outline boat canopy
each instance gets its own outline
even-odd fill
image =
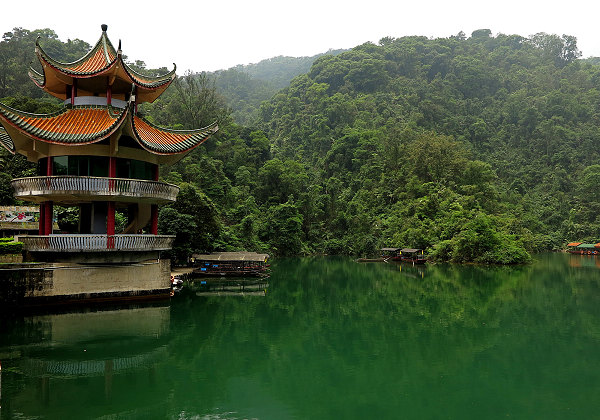
[[[581,243],[581,244],[577,246],[577,248],[582,249],[594,249],[596,248],[596,244],[585,243]]]
[[[417,253],[423,251],[420,249],[410,249],[406,248],[408,249],[401,249],[401,252],[404,253]]]
[[[580,242],[572,242],[566,245],[569,247],[576,247],[580,245],[582,243]]]
[[[262,262],[266,262],[269,257],[269,254],[259,254],[255,252],[215,252],[217,253],[205,254],[195,254],[191,256],[197,261],[213,261],[230,262],[241,261]]]
[[[381,251],[386,252],[396,252],[400,251],[400,248],[381,248]]]

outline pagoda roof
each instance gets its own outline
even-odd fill
[[[106,33],[107,26],[103,25],[101,35],[97,43],[85,56],[71,63],[63,63],[53,58],[45,52],[39,42],[39,36],[36,42],[35,52],[43,68],[43,74],[30,67],[29,75],[33,82],[50,94],[60,99],[66,99],[67,86],[76,84],[78,91],[82,95],[106,92],[106,88],[111,85],[113,94],[130,93],[132,83],[137,87],[137,97],[139,102],[152,102],[166,89],[175,78],[175,64],[173,70],[163,75],[155,76],[144,75],[131,68],[123,59],[121,48],[115,49]]]
[[[0,121],[10,125],[26,137],[48,143],[71,145],[79,145],[92,143],[100,141],[108,137],[119,128],[127,114],[128,108],[121,109],[108,106],[99,106],[89,105],[70,107],[66,107],[59,111],[49,114],[35,114],[19,111],[0,103]]]
[[[158,154],[174,154],[187,152],[207,140],[210,136],[218,131],[218,126],[216,122],[206,127],[195,130],[176,130],[159,127],[142,118],[134,116],[130,119],[133,134],[140,145],[150,152]]]
[[[133,102],[122,108],[94,105],[67,106],[62,110],[49,114],[33,114],[19,111],[0,103],[0,145],[13,154],[17,151],[30,150],[32,141],[69,146],[79,146],[99,142],[118,132],[128,134],[147,152],[157,155],[174,155],[186,153],[202,143],[219,130],[216,123],[197,130],[175,130],[159,127],[133,114]]]

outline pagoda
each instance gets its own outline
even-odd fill
[[[33,114],[20,111],[0,103],[0,145],[10,152],[24,155],[29,161],[37,163],[37,176],[14,179],[12,183],[17,199],[40,204],[39,234],[19,237],[32,260],[52,265],[54,272],[52,283],[76,283],[83,276],[96,286],[80,285],[70,290],[68,284],[63,284],[61,290],[46,291],[46,296],[117,297],[163,294],[170,288],[168,260],[161,259],[160,252],[171,248],[174,236],[158,235],[158,209],[160,205],[175,201],[179,187],[159,181],[159,164],[173,164],[218,131],[217,123],[196,130],[175,130],[158,127],[138,114],[138,104],[152,102],[161,95],[175,78],[175,69],[161,76],[152,77],[140,74],[124,62],[120,40],[118,49],[114,48],[107,36],[107,26],[102,24],[102,33],[97,43],[85,56],[74,62],[63,63],[47,55],[37,39],[35,53],[43,69],[41,73],[30,67],[29,76],[39,88],[65,102],[62,110],[49,114]],[[65,233],[53,232],[55,205],[66,207],[77,207],[79,216],[76,231]],[[115,232],[117,212],[127,221],[123,231]],[[65,264],[76,274],[71,276],[58,273]]]

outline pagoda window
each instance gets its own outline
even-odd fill
[[[152,180],[153,170],[154,165],[150,163],[142,161],[137,160],[121,159],[117,159],[117,168],[116,174],[117,178],[141,179],[142,180]]]
[[[136,160],[132,160],[130,167],[130,178],[135,179],[149,180],[153,179],[153,165],[149,163],[141,161]]]
[[[108,177],[109,161],[109,157],[98,156],[90,160],[90,176],[99,177]]]
[[[89,176],[89,157],[85,156],[74,156],[72,157],[71,157],[73,161],[77,163],[77,172],[74,171],[73,175],[85,176]]]
[[[69,175],[69,170],[68,172],[69,166],[69,160],[67,156],[57,156],[53,158],[53,175]]]
[[[47,168],[47,159],[49,158],[41,158],[37,163],[37,175],[40,176],[46,176]]]
[[[124,159],[117,159],[116,170],[116,177],[119,178],[129,178],[130,172],[130,160]]]
[[[109,177],[109,162],[110,158],[105,156],[83,156],[74,155],[70,156],[58,156],[52,157],[52,175]],[[116,177],[129,179],[154,180],[154,173],[156,165],[148,162],[130,159],[116,158]],[[48,158],[43,158],[38,161],[37,168],[37,174],[43,176],[47,176],[47,162]]]

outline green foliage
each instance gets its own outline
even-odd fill
[[[299,255],[302,250],[302,228],[303,218],[295,204],[289,201],[285,203],[270,207],[267,217],[267,223],[264,224],[260,235],[263,240],[267,242],[275,255],[282,256],[290,256]]]
[[[27,97],[39,98],[45,94],[29,79],[27,69],[32,64],[40,72],[42,71],[34,55],[36,38],[40,37],[39,43],[49,55],[63,62],[71,62],[85,55],[90,50],[90,45],[78,39],[61,42],[55,32],[50,29],[42,29],[31,31],[21,28],[15,28],[10,32],[4,33],[0,45],[0,97],[12,96],[18,94]]]
[[[4,241],[0,241],[0,254],[19,254],[22,252],[23,248],[23,244],[22,242],[18,242],[10,241],[12,242]]]
[[[600,229],[600,197],[597,187],[600,176],[599,126],[600,118],[600,68],[594,60],[580,60],[575,37],[540,33],[527,38],[517,35],[492,34],[489,29],[479,29],[467,37],[463,32],[449,38],[429,39],[425,37],[382,38],[378,45],[366,43],[344,52],[297,60],[281,57],[212,74],[187,72],[152,104],[143,105],[146,116],[157,124],[178,128],[198,128],[218,120],[219,133],[176,164],[162,170],[163,180],[182,186],[177,203],[160,209],[159,231],[177,235],[173,255],[181,262],[192,252],[219,249],[263,249],[282,256],[303,253],[374,254],[380,246],[425,247],[436,260],[509,264],[527,262],[531,251],[561,247],[566,240],[598,240]],[[4,186],[10,178],[33,172],[26,160],[1,155],[0,203],[14,203]],[[27,100],[28,91],[17,87],[4,102],[22,108],[51,111],[53,101]],[[21,53],[13,49],[30,41],[30,32],[22,30],[0,42],[0,52],[12,52],[6,63],[16,63]],[[73,53],[77,46],[64,47],[49,31],[41,41]],[[0,73],[12,77],[13,86],[19,76],[1,66]],[[140,71],[151,74],[142,61],[132,63]],[[233,118],[250,126],[235,125]]]

